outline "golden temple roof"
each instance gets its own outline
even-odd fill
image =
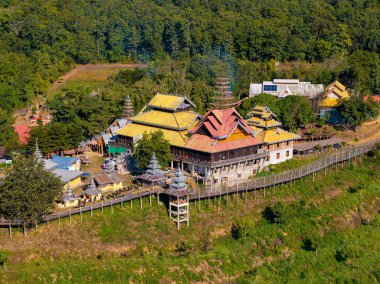
[[[259,129],[256,130],[260,131],[256,137],[260,139],[265,143],[270,144],[299,139],[300,137],[299,135],[291,133],[279,128],[275,128],[277,129],[269,129],[265,130]]]
[[[185,97],[167,94],[159,93],[157,93],[153,99],[149,102],[148,106],[156,108],[160,108],[170,110],[175,110],[186,100],[188,104],[194,107],[194,104],[189,100]]]
[[[122,136],[125,136],[134,138],[139,135],[141,135],[145,132],[150,133],[158,131],[162,131],[164,135],[165,139],[167,139],[171,145],[176,146],[183,147],[186,143],[188,139],[187,132],[188,131],[183,131],[171,130],[158,127],[151,126],[138,124],[134,123],[130,123],[125,126],[121,129],[116,132],[118,134]]]
[[[324,97],[319,104],[319,107],[335,107],[341,104],[342,100],[347,99],[349,98],[349,94],[347,91],[345,86],[338,81],[335,81],[329,85],[325,94],[324,93]]]
[[[154,126],[161,127],[178,130],[185,130],[189,129],[189,127],[193,125],[194,121],[198,118],[198,114],[194,112],[190,111],[176,112],[168,112],[156,110],[151,110],[140,114],[130,119],[133,122]]]

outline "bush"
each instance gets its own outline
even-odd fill
[[[2,251],[0,251],[0,266],[4,266],[6,261],[8,257],[8,252]]]
[[[231,234],[234,239],[245,239],[250,236],[253,230],[253,225],[249,222],[246,220],[241,220],[234,224],[233,223],[231,230]]]
[[[284,224],[286,223],[285,212],[283,204],[281,202],[277,202],[273,207],[266,207],[262,213],[263,218],[267,220],[267,222],[273,224],[273,223],[278,224]]]
[[[316,242],[309,238],[307,238],[302,241],[302,243],[301,248],[306,251],[316,251],[317,247]]]
[[[188,255],[192,249],[192,245],[189,243],[182,241],[180,243],[176,245],[176,251],[179,255],[184,256]]]

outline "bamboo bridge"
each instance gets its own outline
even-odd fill
[[[375,144],[380,142],[380,138],[368,143],[352,147],[332,153],[322,158],[301,167],[290,170],[277,174],[255,178],[250,181],[242,183],[237,183],[232,186],[220,187],[216,189],[209,189],[205,187],[201,187],[192,194],[189,195],[189,200],[193,201],[231,194],[247,193],[249,191],[253,191],[263,189],[282,184],[289,183],[307,176],[312,175],[322,170],[326,172],[329,166],[349,161],[367,153],[373,148]],[[92,216],[94,210],[102,210],[106,207],[111,207],[112,211],[114,206],[118,204],[123,207],[124,202],[131,202],[132,207],[132,200],[140,199],[140,207],[142,207],[142,198],[149,197],[150,205],[152,201],[152,195],[157,195],[158,200],[161,193],[161,188],[154,188],[152,189],[142,189],[135,193],[130,193],[117,198],[111,199],[104,202],[81,207],[58,213],[54,213],[43,217],[40,222],[44,222],[48,223],[51,221],[67,217],[71,218],[72,215],[80,215],[82,220],[82,214],[89,211]],[[10,220],[0,219],[0,226],[7,226],[11,229],[12,226],[21,226],[22,222],[15,220]]]

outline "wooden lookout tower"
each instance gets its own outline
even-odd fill
[[[175,221],[177,225],[177,228],[179,231],[181,223],[186,223],[187,226],[189,226],[189,196],[192,192],[188,189],[188,185],[186,183],[185,178],[180,168],[177,168],[175,175],[168,189],[164,191],[169,197],[169,218]]]

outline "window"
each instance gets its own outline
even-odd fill
[[[217,184],[218,183],[218,179],[214,179],[214,184]]]
[[[290,155],[290,151],[286,151],[286,157],[289,157]]]
[[[280,159],[280,153],[277,153],[276,156],[277,159]]]
[[[287,145],[289,145],[289,143],[291,142],[287,141]]]
[[[266,161],[269,161],[270,157],[268,155],[266,158]]]
[[[277,148],[281,147],[280,146],[280,143],[277,143]]]
[[[227,177],[223,177],[222,180],[222,182],[227,182],[228,180],[228,178]]]
[[[277,85],[264,85],[264,91],[276,92],[277,90]]]
[[[270,146],[268,144],[267,147],[268,151],[270,148]]]

